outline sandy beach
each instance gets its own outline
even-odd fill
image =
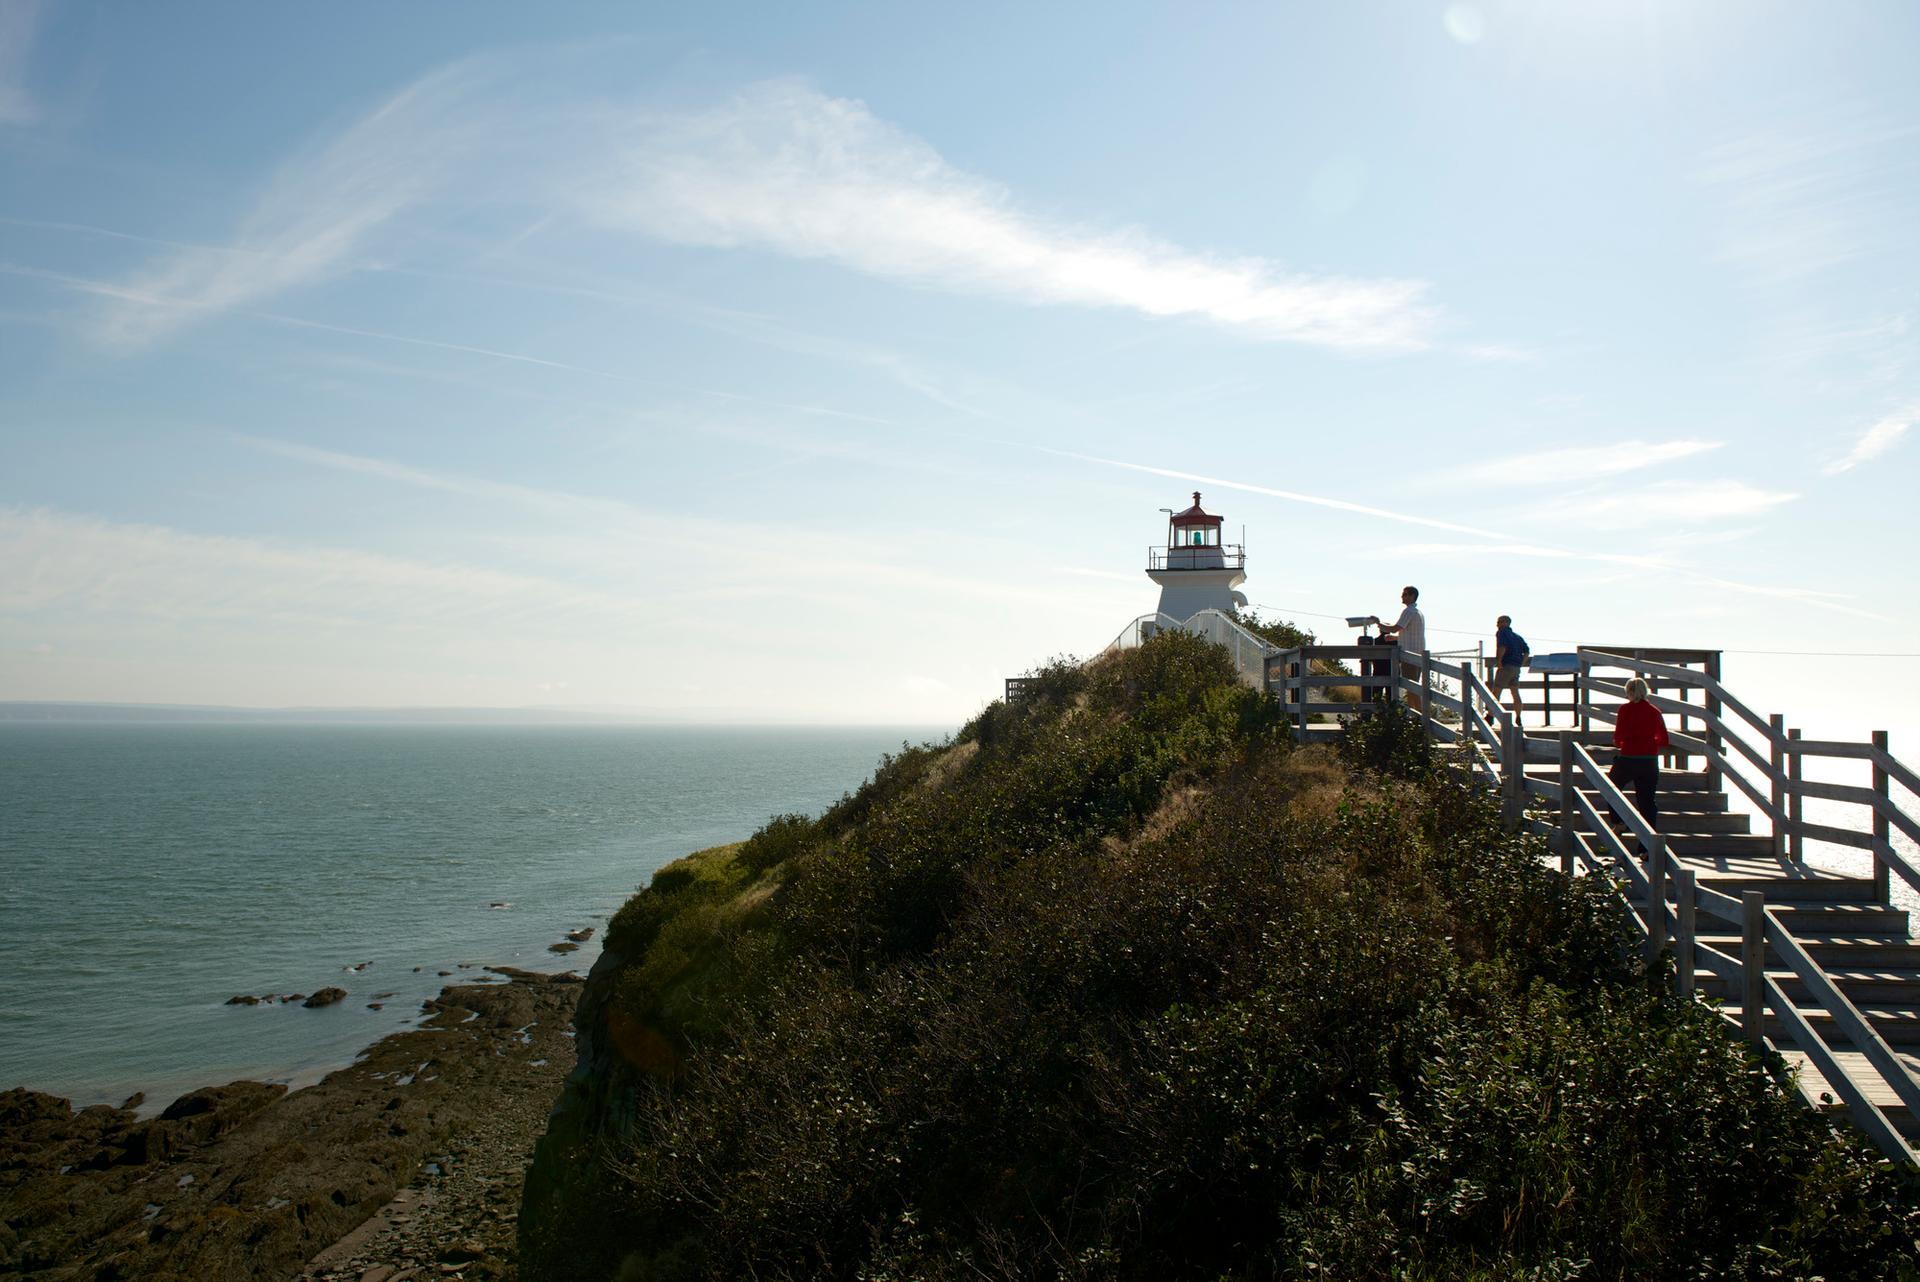
[[[574,1058],[571,1019],[582,981],[575,973],[552,975],[498,968],[499,982],[452,985],[430,1001],[421,1027],[388,1036],[353,1063],[302,1089],[245,1081],[189,1092],[153,1118],[140,1115],[139,1102],[74,1110],[65,1100],[23,1089],[0,1093],[0,1271],[51,1282],[172,1277],[218,1280],[301,1278],[401,1282],[414,1277],[509,1278],[522,1174]]]

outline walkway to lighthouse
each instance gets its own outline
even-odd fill
[[[1884,732],[1858,743],[1807,739],[1775,717],[1760,717],[1720,684],[1718,652],[1582,645],[1563,675],[1533,675],[1523,683],[1525,730],[1487,689],[1472,657],[1410,653],[1387,646],[1315,646],[1285,651],[1267,644],[1215,610],[1182,621],[1151,615],[1130,625],[1114,646],[1136,645],[1166,626],[1199,632],[1228,646],[1244,679],[1280,697],[1301,741],[1335,738],[1341,721],[1386,701],[1425,695],[1424,725],[1454,769],[1498,794],[1510,826],[1546,836],[1555,865],[1568,876],[1606,876],[1614,882],[1652,960],[1671,950],[1678,989],[1711,999],[1746,1040],[1784,1056],[1812,1107],[1846,1115],[1891,1158],[1914,1164],[1920,1132],[1920,951],[1907,910],[1894,904],[1893,877],[1920,892],[1913,844],[1920,840],[1920,776],[1888,753]],[[1671,751],[1662,764],[1657,833],[1607,777],[1613,720],[1632,675],[1645,679],[1672,732]]]

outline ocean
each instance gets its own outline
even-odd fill
[[[243,1078],[304,1084],[347,1062],[372,1042],[421,1019],[421,1004],[448,983],[482,980],[488,965],[585,970],[595,958],[607,917],[660,866],[693,850],[746,837],[774,813],[820,811],[869,776],[882,753],[946,735],[935,728],[723,728],[71,723],[0,723],[0,1088],[24,1086],[87,1103],[116,1103],[144,1091],[149,1112],[191,1088]],[[234,995],[309,994],[334,985],[349,995],[333,1007],[227,1005]],[[594,927],[593,940],[565,957],[548,948],[581,927]]]

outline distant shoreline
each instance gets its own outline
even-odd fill
[[[573,708],[343,707],[284,707],[264,708],[214,705],[112,703],[0,700],[0,724],[264,724],[287,725],[480,725],[769,730],[808,729],[947,731],[953,727],[942,723],[845,722],[783,721],[741,717],[736,711],[719,709],[599,711]]]

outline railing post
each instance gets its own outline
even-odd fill
[[[1502,824],[1509,832],[1517,830],[1521,822],[1524,803],[1524,736],[1518,723],[1509,722],[1505,725],[1502,737]]]
[[[1589,677],[1591,664],[1582,656],[1575,674],[1575,697],[1578,729],[1583,732],[1589,731],[1591,727],[1591,697]]]
[[[1758,1048],[1765,1046],[1765,897],[1763,891],[1749,890],[1742,893],[1742,1029],[1747,1041]]]
[[[1420,652],[1421,668],[1421,700],[1420,711],[1424,728],[1431,738],[1434,734],[1435,717],[1433,713],[1432,688],[1431,651],[1424,649]]]
[[[1666,877],[1666,844],[1663,838],[1656,835],[1646,852],[1645,869],[1648,885],[1648,935],[1645,957],[1648,966],[1654,965],[1668,942],[1665,881]]]
[[[1722,769],[1719,763],[1724,749],[1721,735],[1715,726],[1723,711],[1720,699],[1716,691],[1720,677],[1720,660],[1717,652],[1708,655],[1705,664],[1706,674],[1714,684],[1706,689],[1705,710],[1712,720],[1707,724],[1705,738],[1708,749],[1706,771],[1709,792],[1723,791]]]
[[[1678,994],[1684,999],[1691,999],[1695,988],[1695,954],[1696,924],[1695,873],[1691,869],[1677,868],[1675,872],[1676,894],[1676,953],[1677,965],[1676,986]]]
[[[1557,835],[1560,844],[1562,873],[1570,877],[1574,874],[1575,844],[1578,840],[1573,823],[1574,807],[1573,731],[1561,731],[1557,734],[1558,748],[1558,778],[1560,790]]]
[[[1787,806],[1786,799],[1786,764],[1784,718],[1781,714],[1772,714],[1769,719],[1771,807],[1774,853],[1777,859],[1786,857]]]
[[[1883,905],[1890,903],[1890,870],[1888,860],[1883,852],[1890,840],[1890,828],[1888,816],[1877,806],[1873,816],[1873,832],[1876,842],[1873,865],[1876,900]],[[1876,759],[1873,764],[1873,788],[1879,802],[1890,805],[1889,776],[1881,760]],[[1882,755],[1887,752],[1889,739],[1886,730],[1872,732],[1872,744]]]
[[[1308,715],[1306,709],[1306,687],[1297,681],[1310,666],[1304,655],[1304,650],[1297,650],[1295,654],[1301,657],[1288,664],[1289,693],[1295,704],[1296,742],[1307,743]]]
[[[1682,734],[1689,733],[1688,726],[1690,718],[1688,712],[1683,711],[1677,715],[1678,728]],[[1687,770],[1689,759],[1688,755],[1684,750],[1676,753],[1675,764],[1677,769],[1683,771]],[[1684,705],[1690,704],[1688,687],[1681,683],[1677,692],[1678,701]]]
[[[1791,858],[1796,862],[1804,862],[1805,838],[1801,829],[1804,807],[1804,799],[1800,790],[1803,768],[1803,755],[1793,751],[1789,754],[1788,769],[1790,784],[1788,800],[1790,817],[1790,830],[1789,847]],[[1789,739],[1795,741],[1801,739],[1801,729],[1793,728],[1788,731]]]

